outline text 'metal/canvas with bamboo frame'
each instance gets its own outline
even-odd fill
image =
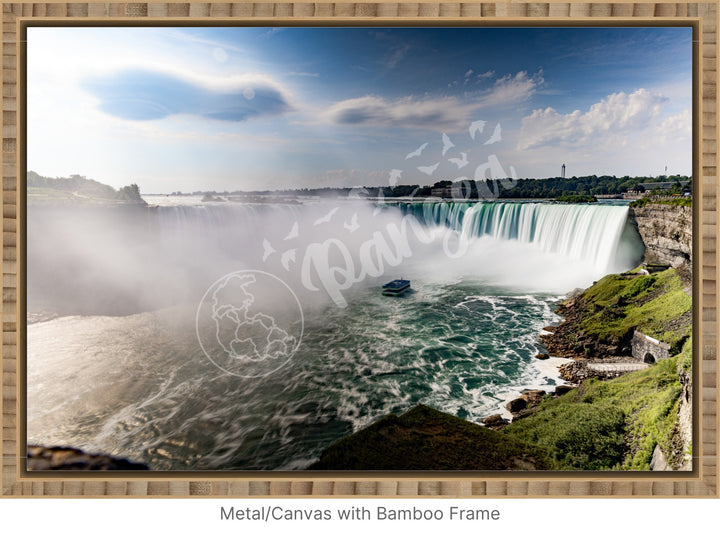
[[[410,497],[572,497],[593,496],[624,497],[717,497],[718,458],[717,447],[717,265],[717,200],[718,190],[717,167],[717,36],[718,6],[716,2],[627,2],[605,3],[565,2],[458,2],[337,3],[327,2],[264,3],[149,2],[145,3],[62,3],[2,2],[2,51],[3,67],[2,116],[2,218],[3,224],[2,299],[2,496],[125,497],[192,497],[295,496],[299,497],[356,496]],[[72,472],[34,474],[25,470],[24,401],[26,382],[23,344],[25,339],[24,248],[26,187],[25,116],[26,91],[24,31],[33,24],[99,26],[129,25],[320,26],[376,25],[457,26],[544,26],[561,25],[582,26],[683,25],[692,27],[693,35],[693,355],[693,468],[691,472],[606,473],[528,472],[475,473],[309,472],[164,472],[152,473]]]

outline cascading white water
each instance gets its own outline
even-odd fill
[[[431,202],[391,203],[381,206],[347,200],[313,202],[301,204],[204,204],[192,206],[158,206],[154,220],[159,227],[156,250],[175,267],[196,263],[191,280],[202,280],[205,285],[231,269],[260,269],[281,277],[297,291],[306,292],[308,276],[301,280],[307,253],[332,241],[335,245],[327,249],[323,269],[331,279],[339,280],[333,270],[349,271],[356,280],[350,284],[357,287],[376,284],[370,277],[394,277],[404,274],[423,280],[454,280],[458,277],[472,277],[486,282],[525,290],[563,293],[588,284],[607,273],[629,269],[638,263],[644,248],[637,232],[629,223],[627,206],[593,204],[575,205],[548,203],[488,202],[473,203]],[[391,251],[390,257],[403,248],[406,252],[401,261],[375,260],[382,269],[370,268],[371,276],[362,276],[362,251]],[[436,240],[429,243],[402,219],[411,218],[436,231]],[[393,229],[406,228],[411,240],[402,246],[392,243]],[[447,244],[456,240],[463,254],[448,254]],[[309,303],[321,294],[312,290],[303,298]],[[343,299],[336,291],[333,298],[336,303]],[[346,266],[348,258],[353,265],[352,270]]]
[[[628,226],[628,207],[613,205],[578,205],[539,203],[427,203],[405,205],[404,209],[427,223],[446,226],[457,231],[466,239],[477,237],[490,237],[496,240],[514,241],[532,245],[541,251],[588,262],[600,270],[609,271],[630,267],[639,257],[643,247],[639,238]],[[630,247],[620,247],[623,240],[633,242]]]

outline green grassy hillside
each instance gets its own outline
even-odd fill
[[[688,340],[681,355],[660,362],[647,369],[607,381],[588,380],[581,387],[563,396],[545,400],[537,412],[506,427],[501,433],[543,448],[551,458],[555,469],[564,470],[648,470],[655,446],[659,444],[666,456],[672,459],[672,443],[681,389],[677,366],[679,359],[688,367],[692,346]]]
[[[634,278],[620,274],[607,275],[582,294],[585,309],[584,318],[581,324],[583,331],[603,343],[616,344],[627,341],[635,329],[671,345],[671,354],[677,354],[691,334],[691,319],[692,299],[683,289],[683,283],[673,268],[651,275]]]

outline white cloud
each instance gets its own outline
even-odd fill
[[[544,82],[543,73],[540,71],[532,75],[528,75],[527,71],[521,71],[514,75],[506,75],[496,81],[494,87],[480,97],[478,104],[483,107],[497,106],[510,104],[514,104],[528,100]],[[483,76],[489,74],[484,72]]]
[[[518,169],[531,176],[558,176],[561,163],[567,163],[568,175],[611,174],[637,176],[655,176],[664,172],[665,165],[670,173],[690,174],[692,167],[692,116],[690,106],[677,113],[667,113],[673,101],[658,92],[641,89],[631,94],[620,93],[612,94],[591,106],[587,111],[562,114],[551,108],[537,110],[523,119],[515,156],[519,160]]]
[[[272,37],[272,36],[285,30],[287,28],[279,27],[274,27],[261,34],[262,37]]]
[[[287,74],[293,76],[310,77],[319,77],[319,73],[303,72],[290,72]]]
[[[640,89],[629,95],[623,92],[612,94],[598,103],[593,104],[586,113],[576,110],[568,114],[561,114],[551,107],[536,110],[530,115],[523,118],[517,149],[524,150],[554,144],[576,146],[592,143],[599,143],[608,137],[626,136],[650,126],[655,119],[659,117],[667,99],[658,93],[653,93],[645,89]]]
[[[390,101],[381,97],[369,95],[363,97],[341,101],[331,106],[321,116],[321,120],[332,124],[379,127],[402,127],[413,128],[448,129],[465,128],[468,116],[476,106],[464,103],[453,97],[417,100],[411,97]]]
[[[691,138],[692,134],[692,115],[690,109],[687,109],[682,112],[677,114],[671,115],[664,119],[660,126],[661,141],[672,140],[686,140]]]
[[[529,99],[544,82],[542,71],[529,76],[526,71],[521,71],[514,75],[507,75],[497,80],[492,88],[480,93],[470,93],[465,96],[478,96],[461,100],[454,97],[443,97],[418,99],[411,97],[389,100],[373,95],[369,95],[337,102],[320,114],[321,121],[333,124],[381,127],[425,128],[437,131],[465,129],[474,111],[484,108],[515,104]],[[464,76],[471,77],[475,72],[469,69]],[[489,71],[480,76],[491,76],[495,72]]]
[[[398,63],[404,59],[410,50],[410,46],[406,44],[397,47],[385,58],[383,62],[386,67],[391,69],[396,67]]]
[[[100,100],[101,109],[111,115],[138,120],[151,120],[184,113],[195,114],[219,120],[242,121],[253,118],[272,116],[287,113],[293,109],[287,92],[268,75],[248,74],[221,77],[167,70],[154,70],[134,68],[107,75],[97,75],[83,81],[83,88]]]
[[[211,46],[213,49],[218,48],[230,50],[235,52],[247,54],[247,51],[226,42],[216,41],[218,40],[205,39],[174,28],[168,28],[159,31],[159,33],[180,41]]]

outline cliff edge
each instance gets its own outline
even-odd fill
[[[687,284],[691,279],[692,229],[692,207],[657,203],[648,203],[641,206],[630,206],[630,215],[637,225],[638,231],[646,248],[644,261],[648,263],[657,263],[668,264],[676,269]]]

